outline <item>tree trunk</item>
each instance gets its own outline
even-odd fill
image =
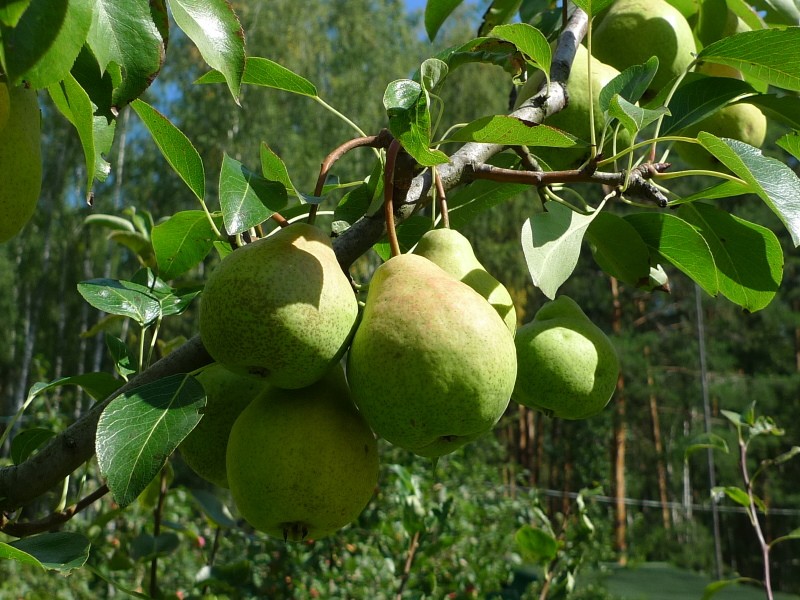
[[[618,555],[619,564],[625,565],[627,561],[627,511],[625,502],[626,490],[625,468],[626,462],[626,441],[627,433],[625,387],[624,375],[620,373],[617,383],[615,405],[613,447],[612,453],[613,477],[613,493],[615,510],[614,527],[614,547]],[[614,333],[619,334],[622,329],[622,311],[617,279],[611,277],[611,286],[613,304],[612,327]]]
[[[671,524],[668,495],[667,475],[662,442],[655,384],[650,361],[651,350],[650,346],[644,346],[644,354],[646,363],[647,383],[649,394],[649,402],[652,430],[654,448],[656,455],[656,464],[659,494],[661,505],[662,519],[664,530],[671,530]]]

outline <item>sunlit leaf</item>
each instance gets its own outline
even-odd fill
[[[587,145],[566,132],[544,125],[526,122],[511,116],[498,115],[483,117],[478,119],[453,132],[445,141],[450,142],[468,142],[493,143],[507,145],[519,145],[569,148]]]
[[[152,232],[152,244],[158,266],[159,276],[166,280],[173,279],[185,273],[202,261],[211,250],[213,242],[217,237],[205,212],[198,210],[177,212],[166,220],[155,226]]]
[[[311,97],[317,97],[317,91],[315,87],[310,81],[277,63],[265,58],[255,57],[246,57],[245,68],[242,79],[242,83],[272,88]],[[214,83],[226,83],[225,77],[219,71],[213,70],[200,77],[196,82],[201,84]]]
[[[424,16],[424,21],[429,40],[433,41],[441,26],[447,18],[462,2],[462,0],[428,0],[426,6]]]
[[[99,310],[109,313],[129,317],[142,326],[146,326],[154,322],[161,314],[159,302],[147,287],[127,281],[99,278],[78,283],[78,291],[88,303]]]
[[[243,164],[224,153],[219,183],[219,196],[225,227],[228,234],[240,233],[265,221],[276,211],[281,210],[286,204],[288,199],[286,186],[282,183],[267,180],[246,168]]]
[[[546,37],[536,28],[526,23],[515,23],[506,25],[500,25],[494,28],[489,35],[513,43],[519,51],[523,53],[528,61],[544,72],[548,80],[552,55],[552,50]]]

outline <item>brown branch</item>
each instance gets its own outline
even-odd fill
[[[83,510],[104,496],[110,489],[104,484],[96,490],[73,505],[61,511],[55,512],[40,520],[24,522],[13,522],[7,521],[5,516],[0,515],[0,532],[15,537],[23,537],[46,531],[50,531],[67,522],[79,512]]]
[[[384,175],[384,213],[387,229],[387,233],[392,255],[394,257],[401,254],[399,243],[395,227],[394,206],[394,174],[398,156],[401,146],[397,140],[393,140],[390,145],[387,154]]]
[[[411,539],[399,586],[395,595],[395,600],[401,600],[402,598],[403,592],[409,580],[412,566],[414,560],[418,549],[421,533],[420,531],[416,531]]]
[[[110,401],[129,390],[171,375],[191,372],[213,361],[197,335],[182,346],[155,363],[149,368],[133,378],[106,399],[96,404],[69,427],[54,437],[34,455],[20,464],[0,468],[0,511],[11,512],[45,493],[91,458],[95,451],[95,435],[99,417]]]
[[[435,181],[442,222],[443,227],[449,229],[450,227],[448,207],[445,190],[440,176],[436,172],[435,177]]]

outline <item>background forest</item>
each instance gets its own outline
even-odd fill
[[[398,591],[454,597],[518,597],[533,580],[515,533],[526,523],[550,524],[564,544],[564,569],[581,555],[584,565],[575,596],[605,598],[601,574],[612,563],[667,562],[711,576],[760,576],[760,557],[747,514],[711,487],[739,484],[735,431],[719,411],[744,412],[751,403],[785,430],[785,436],[760,439],[750,448],[752,465],[800,443],[800,262],[783,227],[764,204],[740,197],[739,215],[771,226],[785,246],[784,284],[769,307],[751,316],[722,298],[710,298],[678,272],[670,272],[670,291],[648,293],[607,279],[586,255],[564,289],[612,337],[621,358],[623,376],[612,406],[588,421],[552,420],[514,403],[492,435],[440,460],[435,473],[428,461],[389,447],[379,492],[357,524],[312,545],[285,545],[235,525],[223,507],[228,500],[192,474],[175,455],[160,534],[153,530],[154,489],[121,517],[108,502],[76,518],[97,523],[92,551],[111,558],[112,571],[83,570],[67,578],[46,578],[9,560],[0,563],[0,598],[67,598],[114,595],[141,585],[154,554],[170,555],[159,584],[165,593],[218,594],[229,597],[393,597]],[[85,221],[93,211],[151,221],[194,206],[196,200],[161,158],[146,131],[128,109],[120,118],[108,180],[95,186],[94,208],[84,204],[85,165],[76,133],[45,101],[43,105],[45,175],[40,207],[25,234],[0,247],[0,315],[0,431],[11,420],[34,383],[91,371],[114,370],[103,331],[131,341],[137,334],[118,317],[101,316],[76,293],[76,284],[87,279],[134,273],[140,266],[129,248],[138,240]],[[389,81],[408,76],[431,51],[419,16],[399,0],[263,0],[234,4],[246,33],[249,54],[267,57],[312,80],[327,101],[371,134],[386,124],[382,95]],[[209,165],[221,165],[223,145],[229,155],[257,171],[262,142],[282,157],[300,190],[312,190],[322,157],[352,135],[344,123],[306,98],[245,86],[239,110],[222,86],[191,86],[206,69],[193,47],[175,27],[164,69],[146,98],[187,134]],[[459,228],[472,240],[478,258],[512,293],[522,323],[546,300],[532,284],[519,247],[518,224],[532,212],[530,191]],[[443,91],[444,122],[464,122],[509,108],[509,77],[496,67],[473,65],[458,70]],[[800,527],[800,462],[790,460],[762,477],[757,490],[769,509],[763,523],[769,539]],[[68,387],[38,398],[18,426],[60,430],[93,401]],[[800,594],[800,544],[792,542],[775,547],[772,572],[774,588]],[[464,6],[435,42],[439,48],[473,37],[481,6]],[[176,343],[196,333],[196,305],[184,319],[164,322],[161,340]],[[345,183],[370,170],[369,154],[351,153],[336,165],[335,177]],[[685,451],[710,431],[728,441],[730,454]],[[764,153],[780,156],[772,142],[783,131],[770,131]],[[203,277],[195,269],[180,283],[189,288]],[[342,194],[334,194],[320,208],[331,212]],[[218,171],[207,170],[207,182],[216,186]],[[378,259],[365,256],[364,272]]]

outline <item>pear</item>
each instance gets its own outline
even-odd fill
[[[475,290],[491,304],[502,318],[513,335],[516,331],[516,312],[509,291],[486,270],[476,257],[468,239],[456,230],[450,229],[436,229],[425,232],[413,252],[428,259],[438,266]]]
[[[196,377],[206,392],[206,404],[202,418],[198,424],[180,444],[179,449],[186,464],[200,477],[220,487],[228,488],[226,464],[226,450],[231,429],[237,417],[254,398],[266,389],[266,384],[258,379],[233,373],[218,363],[214,363],[199,373]]]
[[[41,116],[35,91],[21,86],[8,87],[5,81],[0,80],[0,89],[7,91],[7,113],[4,127],[0,128],[0,220],[0,242],[5,242],[17,235],[34,213],[41,189],[42,181],[42,165],[40,141]],[[0,99],[0,113],[2,113],[5,100]]]
[[[337,365],[324,378],[306,389],[286,390],[271,387],[244,409],[233,425],[227,449],[227,470],[231,493],[237,508],[246,521],[256,529],[276,537],[298,541],[308,537],[316,539],[329,535],[356,519],[370,500],[377,485],[379,465],[376,440],[368,425],[353,405],[341,366]]]
[[[358,311],[357,301],[348,278],[339,265],[328,238],[319,228],[303,223],[295,223],[268,237],[239,248],[224,258],[208,278],[201,300],[199,325],[201,338],[210,355],[217,361],[233,371],[259,376],[275,386],[286,388],[302,388],[320,379],[342,356],[353,331]]]
[[[601,329],[591,322],[576,302],[567,296],[560,296],[554,300],[545,304],[536,314],[533,320],[519,329],[515,338],[519,368],[513,399],[519,403],[563,419],[584,419],[599,413],[609,402],[615,390],[619,373],[619,362],[614,346]]]
[[[8,121],[10,110],[10,96],[7,83],[0,78],[0,132],[4,129]]]
[[[693,54],[697,52],[691,27],[681,12],[664,0],[617,0],[603,15],[602,20],[593,33],[593,54],[599,60],[621,71],[630,66],[645,63],[653,54],[659,59],[659,68],[648,89],[655,94],[676,77],[683,73],[694,60]]]
[[[513,337],[495,309],[477,292],[422,256],[407,254],[392,258],[377,268],[370,283],[363,314],[348,355],[347,374],[354,400],[374,431],[391,443],[424,457],[437,457],[451,452],[491,430],[507,408],[516,375],[516,359]]]

